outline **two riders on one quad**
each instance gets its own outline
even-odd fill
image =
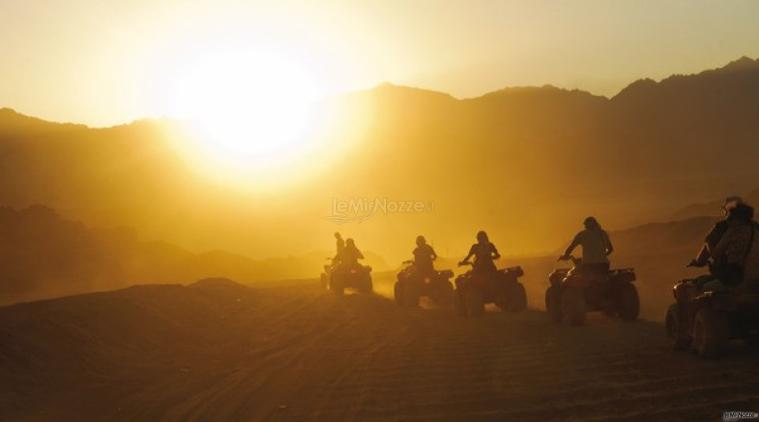
[[[479,231],[477,235],[477,243],[472,245],[468,254],[459,264],[460,266],[471,265],[472,269],[456,278],[456,291],[455,304],[461,316],[479,316],[483,314],[485,303],[495,303],[501,310],[516,312],[526,310],[527,302],[525,288],[517,279],[524,274],[521,267],[514,267],[498,270],[493,262],[501,257],[499,253],[484,231]],[[474,257],[474,262],[469,261]]]
[[[421,297],[425,296],[442,306],[450,305],[453,300],[453,286],[450,280],[454,273],[450,270],[436,271],[432,262],[438,257],[433,248],[428,244],[423,236],[418,236],[416,240],[416,247],[413,252],[414,260],[403,262],[406,266],[398,273],[396,282],[394,286],[394,296],[397,303],[402,306],[417,306]]]
[[[548,276],[550,284],[545,295],[545,301],[547,312],[553,321],[558,323],[563,321],[572,325],[583,325],[587,311],[601,311],[610,316],[618,316],[624,320],[636,320],[639,314],[639,298],[634,283],[636,277],[633,269],[629,268],[614,270],[610,270],[608,257],[614,250],[609,237],[594,217],[587,217],[584,222],[585,229],[577,234],[563,255],[559,257],[559,261],[570,261],[575,265],[570,269],[557,269]],[[582,246],[583,256],[581,260],[571,255],[578,246]]]
[[[673,292],[676,302],[669,307],[665,318],[667,334],[676,350],[691,349],[703,358],[713,358],[722,355],[731,339],[743,339],[750,344],[756,344],[759,340],[759,226],[753,219],[755,210],[737,197],[728,197],[723,206],[725,218],[717,223],[706,237],[705,242],[696,257],[687,266],[696,268],[709,267],[709,274],[683,280],[674,285]]]
[[[337,295],[343,295],[345,288],[352,288],[362,293],[371,293],[373,289],[371,274],[372,267],[359,264],[359,260],[365,258],[358,248],[357,248],[353,239],[349,238],[344,241],[339,233],[335,233],[337,252],[330,265],[325,265],[325,271],[322,275],[322,284]]]

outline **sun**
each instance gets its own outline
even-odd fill
[[[214,172],[235,173],[235,177],[262,178],[276,178],[278,172],[290,172],[317,147],[312,131],[316,117],[315,104],[322,94],[317,84],[305,66],[280,54],[256,50],[220,51],[204,54],[180,66],[171,80],[170,99],[170,113],[190,123],[197,142],[197,154]]]

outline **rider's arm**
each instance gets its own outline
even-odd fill
[[[688,266],[698,267],[702,267],[708,265],[708,260],[710,256],[709,247],[707,243],[704,243],[699,251],[697,255],[691,262]]]
[[[435,251],[434,252],[434,248],[430,247],[431,255],[432,260],[435,260],[437,257],[437,255]]]
[[[473,245],[470,249],[469,253],[468,254],[461,262],[469,262],[469,259],[473,256],[475,255],[475,246]]]
[[[356,252],[358,260],[359,259],[364,259],[364,257],[360,250],[357,249]]]
[[[579,240],[580,234],[579,234],[575,236],[575,237],[564,253],[563,257],[567,257],[571,255],[574,250],[579,244]]]
[[[496,259],[500,258],[500,255],[496,248],[494,244],[491,243],[492,249],[492,256],[495,260]]]
[[[614,248],[610,239],[607,232],[604,231],[604,235],[606,242],[607,246],[606,253],[607,256],[612,254],[614,250]]]

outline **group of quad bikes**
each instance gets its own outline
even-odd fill
[[[752,292],[728,290],[722,291],[702,291],[692,278],[677,283],[673,288],[676,301],[668,310],[665,321],[666,332],[676,350],[691,350],[703,358],[715,358],[723,355],[730,340],[743,339],[751,346],[759,346],[759,290]],[[420,275],[412,261],[406,261],[394,284],[394,297],[397,304],[406,307],[417,307],[424,296],[443,308],[453,306],[460,316],[475,317],[483,315],[486,304],[493,304],[505,312],[522,312],[528,307],[524,285],[518,279],[525,274],[520,266],[506,268],[484,275],[469,271],[455,278],[455,287],[451,280],[455,274],[450,270],[435,271],[432,275]],[[549,276],[550,284],[545,293],[545,307],[552,321],[572,325],[583,325],[587,312],[597,311],[611,317],[618,317],[625,322],[638,319],[640,307],[639,297],[634,283],[636,276],[633,268],[612,269],[604,274],[587,273],[581,270],[580,260],[572,257],[573,267],[556,269]],[[338,295],[343,295],[346,288],[352,288],[361,293],[372,293],[371,267],[363,266],[341,271],[330,265],[325,265],[322,281],[323,286]]]
[[[518,279],[524,275],[523,269],[518,266],[499,269],[492,272],[480,273],[470,270],[455,278],[455,285],[451,280],[455,274],[450,270],[435,271],[430,274],[421,274],[412,261],[405,261],[394,285],[394,297],[397,304],[406,307],[417,307],[424,296],[442,308],[453,306],[461,316],[476,317],[484,314],[486,305],[493,304],[504,312],[520,312],[527,309],[527,299],[525,287]],[[577,325],[584,324],[586,312],[601,311],[610,316],[618,316],[625,320],[634,320],[638,317],[639,307],[638,295],[634,285],[635,274],[632,269],[613,270],[602,276],[589,276],[577,270],[579,261],[573,258],[574,268],[554,270],[548,278],[551,284],[546,292],[546,308],[553,321]],[[322,285],[338,295],[343,295],[346,288],[354,288],[361,293],[370,293],[372,289],[370,267],[360,266],[354,270],[340,271],[329,265],[325,265],[325,271],[321,277]]]

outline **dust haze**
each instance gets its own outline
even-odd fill
[[[288,165],[246,161],[248,156],[232,151],[234,162],[209,154],[210,145],[188,120],[174,117],[141,119],[108,128],[49,121],[6,107],[0,113],[0,419],[38,421],[87,420],[643,420],[718,420],[725,411],[759,411],[759,389],[754,348],[731,346],[729,356],[716,363],[673,352],[661,324],[673,300],[672,285],[705,272],[686,266],[722,215],[724,198],[740,194],[747,204],[759,205],[759,58],[737,57],[717,68],[653,79],[643,74],[612,97],[549,85],[502,88],[471,99],[394,83],[319,97],[315,123],[301,135],[309,141],[292,149],[304,153]],[[640,306],[635,322],[591,312],[582,328],[550,323],[546,310],[549,272],[566,265],[556,260],[592,214],[613,241],[612,268],[634,267]],[[511,313],[495,299],[478,318],[461,318],[453,308],[469,302],[441,303],[426,297],[410,306],[397,306],[399,274],[421,234],[436,252],[435,269],[455,271],[449,284],[458,296],[468,269],[459,266],[482,229],[498,249],[497,268],[521,266],[527,309]],[[335,256],[335,231],[354,241],[371,273],[370,289],[353,286]]]

